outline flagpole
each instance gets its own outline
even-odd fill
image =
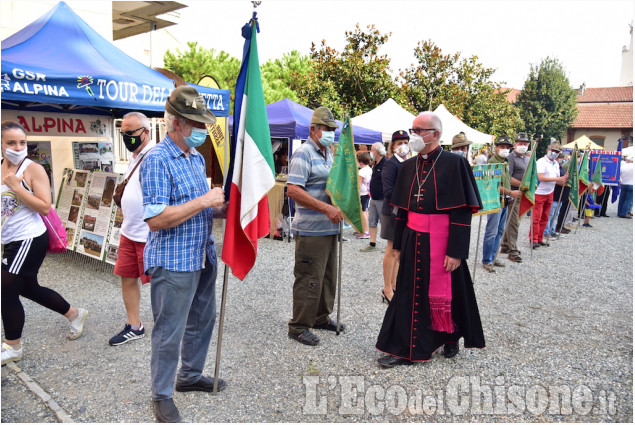
[[[508,206],[504,208],[507,208],[507,214],[505,227],[495,254],[495,256],[493,262],[494,264],[496,261],[497,257],[500,252],[502,241],[504,240],[507,233],[509,224],[511,219],[511,213],[515,207],[516,203],[517,202],[519,198],[514,198],[511,208]],[[520,223],[520,218],[519,221]]]
[[[339,248],[338,274],[337,289],[337,306],[336,335],[340,335],[340,318],[341,296],[341,277],[342,273],[343,251],[343,219],[340,223]]]
[[[531,218],[530,227],[530,251],[531,251],[530,255],[530,259],[533,260],[533,255],[534,247],[533,249],[534,237],[534,226],[533,222],[534,214],[534,208],[531,209],[531,213],[530,220]]]
[[[475,283],[476,265],[477,267],[478,255],[479,247],[480,235],[481,227],[482,223],[483,215],[479,215],[479,223],[477,235],[476,251],[475,256],[473,272],[472,279],[473,283]]]
[[[213,389],[213,394],[217,395],[220,364],[221,353],[222,347],[222,341],[224,324],[224,320],[226,305],[227,285],[228,281],[229,269],[226,263],[224,267],[223,287],[222,294],[221,309],[218,328],[218,335],[217,350],[215,364],[214,380]]]

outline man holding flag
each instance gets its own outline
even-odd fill
[[[556,160],[561,151],[560,144],[554,140],[550,145],[545,156],[536,162],[536,168],[538,180],[540,183],[535,190],[535,201],[533,215],[533,232],[532,249],[541,246],[547,245],[543,240],[543,234],[545,230],[553,201],[553,193],[557,182],[566,182],[568,178],[568,173],[560,177],[560,167]]]
[[[342,212],[332,204],[329,196],[326,191],[327,180],[333,163],[333,155],[329,147],[334,142],[335,130],[338,126],[330,110],[325,107],[318,107],[312,117],[307,141],[294,152],[289,165],[288,184],[287,194],[296,202],[296,211],[292,226],[296,246],[295,257],[293,296],[293,316],[289,323],[288,337],[303,344],[313,346],[318,344],[320,340],[309,328],[337,331],[336,324],[328,315],[333,311],[337,279],[337,245],[340,228],[339,224],[343,218]],[[340,323],[340,331],[346,327]]]

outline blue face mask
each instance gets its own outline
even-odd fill
[[[204,143],[208,133],[206,129],[194,128],[193,126],[190,136],[184,138],[186,144],[190,147],[198,147]]]
[[[334,141],[334,137],[335,133],[334,131],[322,131],[322,137],[319,138],[319,141],[322,146],[326,148],[327,147],[331,145]]]

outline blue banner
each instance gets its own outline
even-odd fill
[[[620,175],[621,153],[617,152],[605,153],[593,153],[599,151],[592,151],[590,158],[589,167],[590,176],[592,176],[598,163],[601,165],[602,175],[602,181],[604,185],[618,186]]]

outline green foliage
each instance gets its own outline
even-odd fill
[[[218,83],[221,89],[227,89],[231,90],[231,107],[233,111],[234,96],[236,80],[240,69],[240,60],[223,51],[218,52],[214,49],[205,49],[201,47],[195,42],[188,42],[189,51],[181,52],[178,48],[175,54],[167,50],[164,56],[164,67],[182,77],[185,81],[196,84],[201,78],[208,75],[214,78]]]
[[[345,111],[351,116],[359,115],[376,107],[390,98],[400,97],[396,81],[390,74],[390,59],[385,55],[378,55],[379,50],[387,41],[391,34],[382,34],[372,25],[368,26],[368,32],[363,32],[357,24],[355,31],[345,32],[347,43],[342,53],[326,45],[324,39],[319,48],[313,43],[311,50],[311,71],[305,75],[299,75],[293,88],[298,92],[301,102],[312,108],[318,105],[328,106],[336,116],[342,117]]]
[[[490,80],[495,70],[479,64],[477,55],[464,59],[460,59],[460,53],[446,54],[430,40],[419,42],[414,50],[414,55],[418,63],[401,72],[402,83],[401,91],[411,104],[415,112],[435,109],[442,103],[447,109],[468,125],[485,133],[497,135],[505,134],[512,136],[522,124],[518,110],[506,100],[506,93],[499,84]],[[445,135],[446,138],[454,135]]]
[[[577,105],[576,90],[572,89],[563,67],[558,60],[547,57],[538,66],[532,65],[529,75],[522,90],[519,95],[515,104],[519,109],[525,125],[523,130],[539,138],[542,134],[542,140],[537,147],[537,157],[543,156],[551,137],[560,140],[577,116]]]
[[[301,54],[295,50],[287,54],[284,54],[282,59],[269,60],[265,64],[261,66],[261,73],[266,104],[272,103],[287,98],[296,102],[300,102],[300,97],[294,88],[298,87],[297,80],[312,72],[312,67],[308,57]]]

